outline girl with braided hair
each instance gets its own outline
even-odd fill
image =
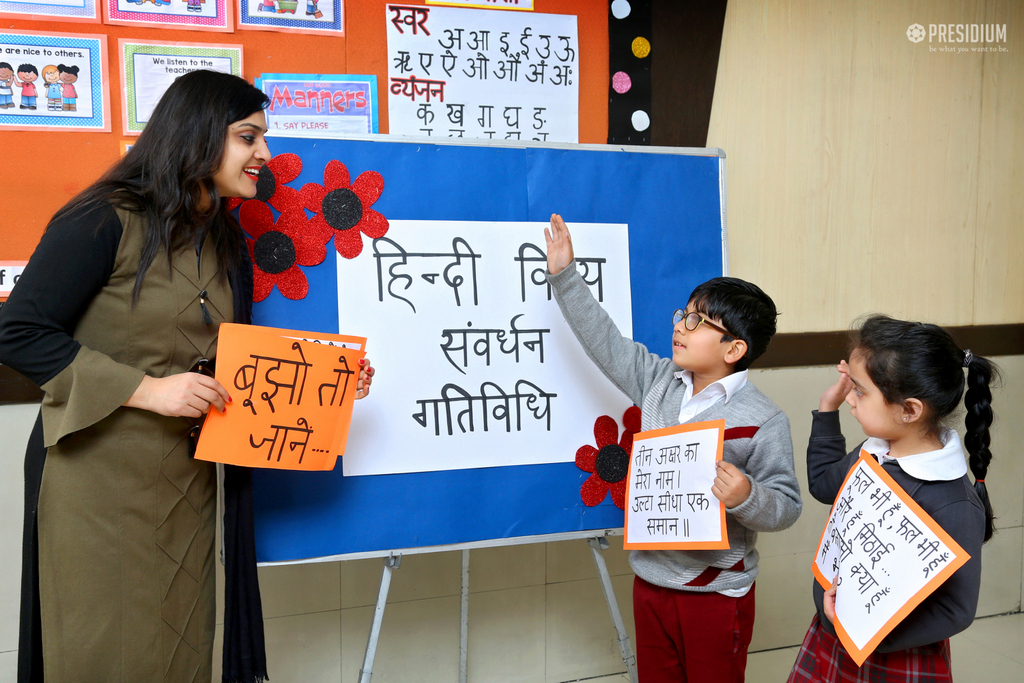
[[[820,502],[832,505],[863,447],[892,477],[970,556],[969,560],[898,624],[859,668],[846,652],[834,630],[835,589],[826,592],[815,581],[814,598],[817,610],[790,675],[789,682],[952,682],[949,637],[966,629],[974,620],[980,588],[982,544],[992,538],[993,515],[984,481],[991,458],[989,429],[993,418],[990,386],[999,373],[992,362],[961,349],[947,332],[938,326],[872,315],[853,334],[849,363],[841,361],[838,381],[823,394],[813,419],[807,454],[809,491]],[[848,453],[841,430],[838,410],[845,399],[868,439]],[[949,418],[958,412],[966,387],[966,435],[962,446],[957,432],[948,426]]]

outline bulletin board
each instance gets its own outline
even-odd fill
[[[353,181],[366,170],[378,171],[385,180],[384,191],[371,207],[389,220],[492,221],[537,222],[538,241],[543,248],[542,226],[554,211],[563,215],[569,223],[627,223],[633,338],[663,357],[671,352],[671,316],[698,283],[723,274],[724,214],[724,159],[719,150],[685,150],[673,148],[627,148],[591,145],[556,146],[539,143],[504,144],[480,142],[432,144],[425,141],[373,140],[311,140],[278,138],[273,141],[275,154],[293,153],[302,159],[303,173],[290,184],[324,183],[323,170],[330,160],[343,161]],[[282,562],[487,541],[498,543],[520,537],[622,527],[624,513],[608,499],[594,507],[586,507],[580,497],[580,486],[590,475],[571,462],[348,477],[341,463],[332,471],[313,473],[258,470],[254,473],[258,559],[262,562]],[[276,289],[254,308],[254,323],[325,332],[338,332],[337,251],[329,247],[325,262],[303,270],[310,290],[302,299],[287,299]],[[365,238],[360,258],[370,258],[371,240]],[[367,340],[367,355],[373,360],[373,339]],[[353,430],[361,417],[358,403],[353,418]],[[618,393],[609,382],[606,391]],[[378,376],[389,368],[378,366]]]

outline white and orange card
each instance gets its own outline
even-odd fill
[[[812,570],[818,582],[827,589],[837,582],[835,627],[841,641],[858,666],[862,664],[889,632],[970,557],[884,470],[869,453],[863,451],[843,483],[819,542]]]
[[[196,459],[251,467],[303,470],[330,470],[344,452],[356,393],[360,361],[365,355],[365,338],[223,323],[219,333],[216,377],[231,395],[232,401],[223,414],[213,410],[208,414],[197,446]]]
[[[726,525],[725,506],[710,492],[716,475],[716,464],[723,456],[725,421],[720,419],[637,433],[634,437],[626,501],[624,547],[631,549],[723,549],[729,547]]]

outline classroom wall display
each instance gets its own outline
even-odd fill
[[[378,134],[378,110],[377,79],[375,75],[287,74],[264,74],[255,80],[255,86],[263,90],[271,100],[266,112],[269,136],[279,132],[315,137],[354,134]]]
[[[140,25],[161,28],[171,28],[225,32],[233,32],[232,4],[230,0],[103,0],[105,22],[109,24]]]
[[[969,555],[904,491],[867,451],[863,450],[843,483],[821,537],[812,567],[816,580],[826,589],[837,583],[835,628],[839,638],[854,661],[860,666],[884,638],[916,607],[969,559]]]
[[[122,106],[125,135],[137,135],[142,131],[161,96],[177,77],[195,70],[206,69],[242,76],[242,49],[241,45],[164,43],[126,39],[122,38],[118,41],[122,78]]]
[[[576,16],[439,7],[388,5],[385,19],[388,39],[389,132],[396,135],[578,142],[579,84],[579,52]]]
[[[38,34],[16,31],[0,32],[0,128],[16,130],[43,130],[110,131],[109,96],[105,84],[107,80],[106,37],[102,35],[56,34]],[[59,151],[43,154],[59,160]],[[5,161],[12,164],[12,157],[8,156]]]
[[[333,35],[344,35],[344,0],[235,0],[238,4],[238,29],[248,29]]]
[[[553,211],[563,214],[572,228],[578,267],[595,296],[604,301],[616,322],[656,353],[671,353],[671,316],[695,285],[723,272],[722,160],[715,149],[687,154],[662,148],[660,153],[611,148],[472,141],[437,144],[388,138],[317,140],[278,137],[271,141],[273,182],[238,210],[263,236],[275,232],[291,241],[297,259],[307,240],[327,240],[327,256],[318,266],[296,266],[302,281],[281,277],[296,264],[255,252],[256,277],[271,284],[254,308],[255,324],[367,337],[366,355],[377,369],[370,397],[355,404],[346,453],[334,471],[311,473],[262,470],[254,473],[259,561],[275,562],[540,535],[622,527],[623,513],[609,495],[583,500],[583,487],[593,475],[576,453],[599,442],[595,421],[605,414],[623,432],[636,424],[618,426],[631,402],[603,377],[591,378],[592,364],[572,343],[546,285],[543,229]]]
[[[67,22],[100,23],[100,18],[97,0],[33,0],[24,2],[0,0],[0,17],[7,17],[19,19],[45,20],[50,19]]]
[[[22,273],[28,261],[0,261],[0,302],[6,301]]]
[[[501,9],[531,11],[534,9],[533,4],[533,0],[425,0],[425,4],[430,5],[441,5],[488,9]]]

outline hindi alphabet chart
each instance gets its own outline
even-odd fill
[[[812,570],[819,584],[828,590],[834,579],[838,584],[836,599],[836,631],[851,657],[861,665],[887,634],[921,602],[969,559],[969,555],[886,473],[870,454],[862,450],[859,459],[849,473],[834,504],[818,546]]]
[[[439,7],[387,5],[389,123],[391,135],[457,137],[578,143],[579,77],[579,52],[576,16]]]
[[[209,412],[201,433],[195,455],[197,459],[251,467],[302,470],[331,470],[345,450],[357,384],[360,359],[364,357],[365,338],[331,335],[225,323],[220,326],[216,377],[234,399],[222,414],[215,410]]]
[[[544,222],[392,221],[386,235],[368,244],[356,259],[338,259],[339,325],[375,339],[373,362],[386,370],[374,378],[375,400],[361,407],[360,424],[353,429],[351,454],[343,461],[345,476],[571,462],[579,445],[592,439],[592,421],[577,420],[578,415],[620,414],[629,401],[615,391],[585,355],[562,316],[545,277]],[[572,224],[578,268],[592,292],[628,336],[631,328],[627,225]]]
[[[715,420],[681,425],[638,433],[634,437],[626,500],[624,549],[724,549],[730,547],[726,531],[725,505],[710,492],[716,475],[716,463],[723,458],[725,420]]]

